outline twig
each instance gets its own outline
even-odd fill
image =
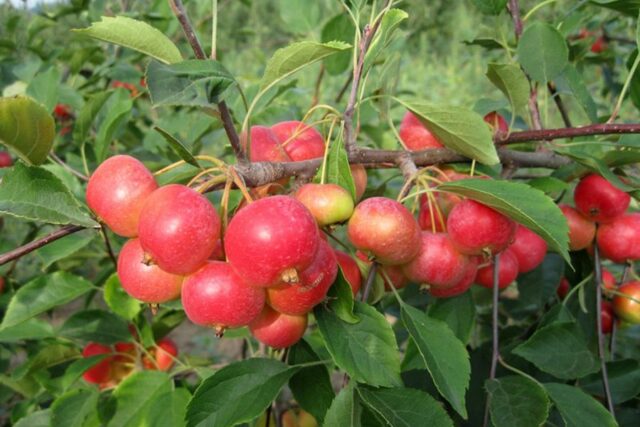
[[[496,376],[497,365],[500,358],[499,343],[499,325],[498,321],[499,305],[499,272],[500,254],[494,255],[493,266],[492,313],[492,357],[489,378],[490,380],[494,380]],[[483,426],[488,426],[489,418],[490,397],[488,394],[486,401]]]
[[[557,91],[556,86],[552,82],[548,82],[547,87],[560,113],[564,123],[566,127],[572,127],[572,126],[568,112],[561,98],[559,93]]]
[[[318,103],[320,98],[321,83],[322,83],[324,75],[325,75],[325,68],[324,64],[320,64],[320,70],[317,77],[314,89],[314,93],[311,104],[311,108],[315,107]]]
[[[368,273],[363,291],[361,295],[361,301],[366,302],[368,298],[375,279],[376,274],[378,266],[377,262],[373,261]]]
[[[509,0],[507,8],[512,18],[514,25],[516,40],[517,40],[521,37],[523,30],[523,23],[520,14],[519,5],[517,0]]]
[[[502,145],[521,142],[539,141],[566,138],[572,138],[582,136],[618,134],[631,134],[640,133],[640,124],[635,123],[633,124],[596,124],[579,127],[572,127],[552,129],[530,130],[528,131],[514,132],[507,136],[501,135],[497,135],[495,139],[496,144]]]
[[[110,240],[108,236],[107,231],[104,225],[101,225],[101,226],[100,230],[104,240],[105,244],[106,250],[115,268],[117,269],[117,259],[114,254]]]
[[[54,161],[60,165],[65,169],[75,176],[79,178],[84,181],[88,181],[89,179],[90,178],[72,168],[55,154],[52,150],[49,155]]]
[[[334,100],[335,103],[337,104],[341,102],[342,98],[345,94],[348,89],[350,84],[351,84],[353,78],[353,74],[349,74],[349,75],[348,79],[347,79]]]
[[[409,153],[408,152],[403,155],[398,157],[396,163],[403,175],[405,183],[406,183],[401,192],[398,196],[398,200],[404,198],[409,192],[413,185],[413,182],[411,182],[415,177],[418,172],[418,170]]]
[[[0,265],[3,265],[13,260],[17,259],[34,251],[61,238],[85,229],[85,227],[74,225],[67,225],[41,238],[28,243],[13,250],[0,255]]]

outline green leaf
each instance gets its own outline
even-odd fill
[[[80,204],[71,193],[69,189],[51,171],[35,166],[27,166],[19,162],[14,165],[3,177],[0,187],[0,212],[24,219],[62,225],[74,224],[89,227],[97,225],[90,217],[81,210]]]
[[[60,336],[72,339],[77,339],[83,341],[92,341],[108,345],[131,340],[131,335],[126,321],[112,313],[103,310],[93,309],[89,310],[76,312],[67,319],[58,332]]]
[[[640,361],[631,359],[626,359],[612,361],[607,363],[607,370],[612,398],[614,404],[620,404],[633,399],[640,394]],[[580,380],[580,387],[590,394],[604,398],[602,383],[602,377],[600,373],[595,373]]]
[[[116,314],[126,320],[133,320],[141,310],[141,304],[126,293],[122,287],[116,272],[109,277],[105,283],[103,297],[108,307]]]
[[[346,371],[353,380],[376,386],[387,386],[391,387],[401,385],[400,375],[400,363],[397,344],[393,331],[384,316],[371,306],[360,302],[355,302],[354,314],[360,318],[360,322],[352,324],[343,321],[333,312],[322,306],[318,306],[314,311],[319,329],[324,339],[328,350],[338,367]]]
[[[560,193],[563,191],[569,190],[570,186],[569,184],[561,180],[551,176],[545,177],[535,178],[529,181],[528,180],[528,185],[536,189],[539,189],[547,194]]]
[[[50,408],[45,410],[39,410],[27,415],[14,424],[13,427],[50,427],[51,423],[51,412]]]
[[[278,7],[281,19],[285,22],[285,30],[294,33],[312,33],[319,25],[321,18],[321,2],[310,2],[307,0],[278,0]]]
[[[105,107],[107,112],[98,130],[95,140],[94,149],[98,162],[102,162],[106,158],[108,149],[113,140],[116,133],[129,118],[133,106],[133,102],[128,91],[121,88],[115,91],[114,96],[109,99]]]
[[[198,168],[203,169],[191,152],[186,148],[184,144],[165,130],[157,126],[154,126],[153,129],[163,136],[171,148],[181,159],[190,164]]]
[[[77,349],[63,344],[53,343],[55,344],[48,345],[39,350],[36,354],[32,356],[24,366],[25,368],[19,376],[21,378],[42,369],[46,369],[74,359],[80,355]]]
[[[569,55],[569,50],[565,38],[556,28],[549,24],[540,22],[536,22],[528,25],[522,35],[517,48],[518,59],[524,70],[530,77],[540,83],[545,84],[560,75],[565,67],[568,63]]]
[[[543,385],[560,413],[567,427],[614,427],[618,425],[616,421],[603,405],[577,387],[564,384],[552,383],[547,383]]]
[[[390,427],[396,427],[415,426],[424,425],[427,420],[430,427],[453,427],[453,422],[440,403],[423,391],[407,388],[376,389],[371,387],[358,386],[357,390],[364,403],[373,411],[382,417]]]
[[[552,250],[558,251],[570,265],[570,258],[568,252],[568,227],[566,219],[554,201],[542,192],[525,184],[510,181],[498,180],[469,179],[460,181],[446,183],[437,187],[440,190],[459,194],[484,204],[500,212],[527,227],[544,239]]]
[[[330,307],[340,319],[348,323],[356,323],[359,321],[358,317],[353,314],[354,304],[354,299],[351,287],[344,277],[344,275],[341,267],[340,266],[337,278],[329,290],[328,294]]]
[[[42,261],[42,269],[43,271],[58,261],[66,258],[88,245],[96,236],[95,230],[83,230],[48,244],[37,251],[36,254]]]
[[[487,72],[486,74],[488,78],[508,99],[513,113],[525,117],[526,115],[529,97],[530,86],[526,76],[520,67],[514,64],[489,63]]]
[[[439,298],[429,305],[427,311],[428,317],[445,322],[463,344],[468,343],[475,323],[476,309],[472,296],[470,292],[466,292],[461,295],[449,298]]]
[[[61,380],[61,386],[62,390],[67,390],[81,377],[84,372],[109,356],[106,354],[97,355],[88,357],[83,357],[71,363],[67,368]]]
[[[187,426],[192,427],[230,427],[243,422],[247,422],[259,416],[277,396],[281,389],[300,368],[288,366],[278,361],[270,359],[255,358],[229,364],[201,383],[187,407]]]
[[[351,381],[347,386],[342,389],[333,401],[325,416],[324,420],[323,427],[362,427],[361,421],[362,409],[359,404],[358,398],[355,391],[355,382]]]
[[[149,409],[149,414],[147,420],[148,426],[158,426],[181,427],[186,425],[186,416],[187,404],[192,396],[186,388],[179,388],[174,391],[158,396],[151,405]]]
[[[634,18],[638,16],[638,11],[640,6],[640,2],[637,0],[591,0],[590,3],[603,7],[615,10],[634,17]]]
[[[213,60],[187,60],[174,64],[166,65],[156,61],[151,61],[146,72],[147,83],[153,106],[169,105],[207,107],[220,102],[225,91],[235,83],[235,79],[224,67],[220,62]]]
[[[592,123],[598,123],[597,106],[592,96],[587,87],[581,74],[577,70],[573,64],[569,63],[564,69],[562,73],[556,80],[558,84],[563,82],[567,85],[573,96],[577,101],[580,106],[587,115]]]
[[[55,124],[53,118],[45,107],[32,99],[24,96],[17,96],[9,98],[0,98],[0,142],[13,149],[18,156],[28,164],[37,165],[44,163],[52,147],[55,135]]]
[[[99,394],[95,388],[89,389],[78,389],[72,390],[64,394],[55,400],[51,406],[51,425],[55,426],[76,427],[83,427],[88,416],[96,411]]]
[[[58,99],[60,84],[60,75],[58,71],[55,67],[51,67],[46,71],[38,74],[30,81],[25,93],[43,105],[45,109],[49,112],[53,111]]]
[[[345,12],[335,16],[326,23],[323,28],[321,34],[321,40],[324,44],[335,40],[347,43],[353,39],[355,29],[351,20]],[[327,72],[332,75],[337,75],[342,73],[348,69],[351,63],[351,51],[344,51],[328,57],[324,61],[325,67]]]
[[[268,62],[263,76],[260,83],[260,89],[263,91],[298,71],[306,66],[336,53],[349,49],[350,45],[346,43],[337,41],[326,43],[321,43],[306,41],[292,44],[284,48],[277,50]]]
[[[13,297],[8,305],[6,313],[0,326],[0,330],[11,327],[34,317],[52,308],[69,302],[93,289],[92,284],[83,278],[61,271],[52,274],[39,276],[20,288]]]
[[[439,392],[463,418],[467,419],[467,411],[465,405],[465,395],[469,385],[471,369],[468,354],[465,347],[444,322],[429,317],[419,310],[402,302],[401,307],[401,319],[411,337],[416,345]]]
[[[107,425],[109,427],[135,427],[143,425],[149,425],[150,411],[159,397],[164,395],[173,391],[173,384],[171,379],[165,372],[153,371],[141,371],[133,374],[120,383],[113,393],[117,410],[114,416]]]
[[[437,138],[443,145],[460,154],[488,165],[499,164],[499,159],[493,141],[491,132],[481,116],[474,112],[463,108],[455,107],[435,106],[418,102],[408,102],[400,100],[399,102],[416,115],[420,120]]]
[[[301,407],[314,416],[318,422],[322,423],[327,412],[335,396],[332,386],[329,374],[325,366],[319,365],[300,369],[300,371],[294,374],[289,381],[289,385],[294,397]],[[288,362],[293,365],[315,362],[321,360],[306,341],[302,340],[289,349]]]
[[[88,135],[94,120],[114,91],[107,91],[90,96],[80,111],[75,121],[73,128],[73,139],[76,144],[83,144]]]
[[[598,360],[588,347],[585,339],[578,325],[574,322],[565,322],[561,323],[553,323],[538,330],[525,342],[519,345],[512,352],[531,362],[539,369],[561,379],[572,379],[581,378],[598,370],[599,366]]]
[[[16,325],[6,328],[2,328],[0,331],[0,342],[9,343],[17,342],[27,340],[41,340],[41,339],[53,337],[54,333],[52,325],[48,322],[37,319],[34,318]]]
[[[383,16],[378,30],[365,56],[363,67],[363,72],[366,73],[376,60],[380,53],[384,51],[388,46],[392,39],[393,34],[398,27],[409,15],[404,10],[398,9],[390,9]]]
[[[492,421],[495,427],[537,427],[543,425],[548,416],[550,406],[548,397],[544,389],[537,383],[527,378],[519,376],[510,376],[492,380],[486,380],[486,387],[490,401],[489,407]]]
[[[351,171],[348,156],[344,144],[341,132],[337,138],[330,144],[325,167],[325,183],[330,183],[339,185],[349,191],[354,201],[356,196],[355,189],[355,185]],[[323,167],[318,170],[315,181],[322,182]]]
[[[76,29],[74,31],[91,37],[100,40],[130,48],[152,57],[167,64],[180,62],[182,57],[178,49],[172,41],[160,31],[144,22],[122,16],[114,17],[109,17],[103,16],[99,22],[94,22],[90,27],[83,29]]]
[[[489,15],[497,15],[505,9],[508,0],[473,0],[473,4],[484,14]]]

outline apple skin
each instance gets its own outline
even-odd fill
[[[354,209],[354,202],[350,193],[342,187],[336,184],[319,184],[309,183],[300,187],[295,193],[294,198],[301,202],[310,212],[316,220],[320,227],[343,222],[348,220],[352,214]]]
[[[442,143],[432,134],[412,112],[408,111],[403,118],[399,130],[399,136],[406,148],[410,151],[418,151],[428,149],[439,148],[443,147]]]
[[[471,256],[465,268],[462,276],[456,284],[449,288],[442,288],[430,287],[429,292],[433,297],[440,298],[448,298],[460,295],[467,291],[471,287],[475,280],[477,273],[479,261],[479,257]]]
[[[602,257],[610,260],[616,263],[623,263],[627,261],[634,261],[640,259],[640,213],[631,213],[622,216],[607,224],[600,225],[597,232],[597,242]]]
[[[252,126],[250,132],[250,144],[249,157],[252,162],[287,162],[292,160],[281,145],[278,139],[274,133],[270,128],[263,126]],[[247,147],[247,138],[245,132],[240,137],[241,145],[245,151]]]
[[[234,328],[246,326],[259,315],[265,305],[265,293],[263,289],[251,286],[238,276],[228,263],[217,261],[209,261],[200,270],[186,278],[182,290],[182,301],[184,309],[189,319],[194,323],[200,325],[214,327],[220,332],[225,328]]]
[[[493,133],[499,136],[506,136],[509,132],[509,125],[502,115],[501,115],[495,111],[492,111],[484,116],[484,121],[489,124],[492,129]]]
[[[355,186],[356,197],[356,201],[360,200],[365,193],[368,179],[367,173],[365,167],[358,164],[354,164],[350,167]]]
[[[630,203],[630,195],[612,185],[609,181],[597,174],[590,174],[583,177],[577,185],[574,191],[574,200],[577,210],[592,221],[603,223],[611,222],[616,218],[622,215],[627,209]]]
[[[315,418],[309,413],[301,409],[294,411],[294,409],[288,409],[282,413],[281,419],[282,427],[318,427],[318,424]]]
[[[381,280],[384,285],[385,290],[388,292],[392,291],[392,286],[396,289],[402,289],[410,282],[403,272],[403,265],[397,265],[393,266],[389,265],[379,265],[377,269],[376,280]],[[371,262],[365,253],[356,250],[356,256],[366,264],[366,269],[363,273],[363,284],[370,268]],[[391,281],[391,284],[388,282]]]
[[[604,37],[601,36],[596,39],[596,41],[591,45],[590,50],[591,52],[597,54],[601,53],[607,49],[607,43],[604,38]]]
[[[625,295],[616,295],[613,300],[613,309],[617,317],[622,320],[631,324],[640,324],[640,281],[632,281],[624,284],[618,288],[618,292]],[[634,298],[633,300],[629,298],[628,297]]]
[[[299,121],[285,121],[272,126],[271,129],[281,145],[292,161],[301,161],[323,157],[325,149],[325,141],[321,134],[313,127],[305,124]]]
[[[509,286],[516,278],[519,272],[518,259],[510,248],[500,254],[498,277],[499,288],[503,289]],[[491,289],[493,288],[493,262],[490,262],[490,264],[479,269],[475,279],[475,283],[481,286]]]
[[[124,237],[134,237],[138,235],[138,227],[140,214],[147,199],[158,187],[153,175],[139,160],[127,155],[116,155],[106,160],[94,171],[89,180],[86,192],[86,200],[89,207],[114,233]]]
[[[178,354],[178,346],[170,339],[165,337],[159,340],[155,346],[149,351],[155,360],[155,363],[151,361],[145,356],[142,361],[144,368],[150,370],[169,371],[173,366],[175,362],[174,358],[176,358]]]
[[[351,287],[353,296],[355,297],[360,289],[362,284],[362,277],[361,272],[355,260],[351,256],[346,253],[336,249],[333,249],[339,266],[342,272],[344,277]]]
[[[519,224],[517,227],[514,242],[508,247],[518,260],[519,273],[526,273],[538,267],[544,260],[547,250],[547,243],[538,235],[524,226]]]
[[[7,151],[0,151],[0,168],[5,168],[10,167],[13,165],[13,161],[10,155]]]
[[[604,288],[603,291],[607,296],[611,297],[615,294],[612,292],[617,290],[617,281],[614,275],[610,271],[605,268],[602,268],[602,284]]]
[[[140,243],[145,251],[160,268],[169,273],[184,275],[192,273],[199,269],[211,255],[221,235],[221,221],[215,208],[204,196],[192,189],[183,185],[171,184],[162,187],[152,193],[147,199],[142,209],[138,228]]]
[[[230,263],[237,273],[253,286],[267,287],[279,284],[287,270],[295,269],[297,273],[306,269],[314,260],[320,239],[316,221],[306,207],[300,202],[289,196],[271,196],[254,202],[239,210],[231,220],[227,228],[224,241],[225,252]]]
[[[614,319],[614,314],[611,302],[605,301],[601,301],[601,329],[603,334],[607,334],[611,333],[613,325]]]
[[[417,222],[409,210],[397,201],[382,197],[373,197],[360,202],[356,207],[347,227],[347,235],[352,244],[358,249],[363,252],[374,255],[379,263],[385,265],[396,265],[405,264],[416,256],[420,248],[420,229]]]
[[[560,281],[556,290],[556,292],[560,300],[564,300],[564,299],[570,290],[570,285],[568,280],[564,277],[562,277]]]
[[[289,347],[298,342],[305,333],[307,325],[307,315],[289,315],[277,312],[268,306],[265,307],[259,316],[249,324],[249,329],[252,335],[259,341],[267,345],[276,349],[280,349]]]
[[[83,378],[87,383],[104,384],[111,381],[111,363],[114,357],[106,357],[83,373]],[[84,348],[81,355],[85,358],[93,356],[105,354],[112,354],[113,350],[109,347],[95,342],[89,342]]]
[[[470,255],[482,255],[488,252],[494,255],[506,249],[515,239],[516,223],[504,215],[489,207],[475,201],[468,199],[457,204],[450,213],[447,220],[447,230],[454,244],[460,252]]]
[[[571,251],[576,251],[588,248],[594,240],[596,232],[596,227],[594,222],[588,219],[573,207],[564,204],[559,206],[567,221],[569,228],[569,247]]]
[[[438,212],[435,208],[433,200],[430,205],[427,197],[421,197],[420,202],[420,207],[418,215],[418,224],[423,231],[436,232],[446,232],[446,222],[447,218],[443,211],[440,207],[436,196],[436,202],[442,216],[438,215]],[[432,222],[432,215],[434,220]]]

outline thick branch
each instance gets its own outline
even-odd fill
[[[26,244],[4,254],[0,255],[0,265],[3,265],[30,253],[40,248],[61,238],[79,231],[85,229],[85,227],[74,225],[70,225],[61,228],[39,239]]]
[[[640,124],[594,124],[580,127],[568,128],[548,129],[514,132],[507,136],[497,136],[495,142],[501,145],[513,143],[559,139],[564,138],[572,138],[582,136],[617,134],[635,134],[640,133]]]

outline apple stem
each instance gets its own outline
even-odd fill
[[[103,223],[101,226],[100,230],[104,240],[107,253],[113,264],[116,269],[117,269],[117,259],[114,254],[107,231]]]
[[[493,277],[492,300],[492,356],[489,379],[491,380],[495,379],[496,375],[497,365],[500,358],[499,343],[499,325],[498,321],[499,307],[499,274],[500,254],[495,254],[493,261]],[[489,418],[490,396],[488,394],[486,402],[483,426],[488,426]]]
[[[378,267],[378,262],[373,261],[370,268],[366,279],[365,284],[363,291],[361,295],[361,301],[366,302],[369,296],[375,277]]]

